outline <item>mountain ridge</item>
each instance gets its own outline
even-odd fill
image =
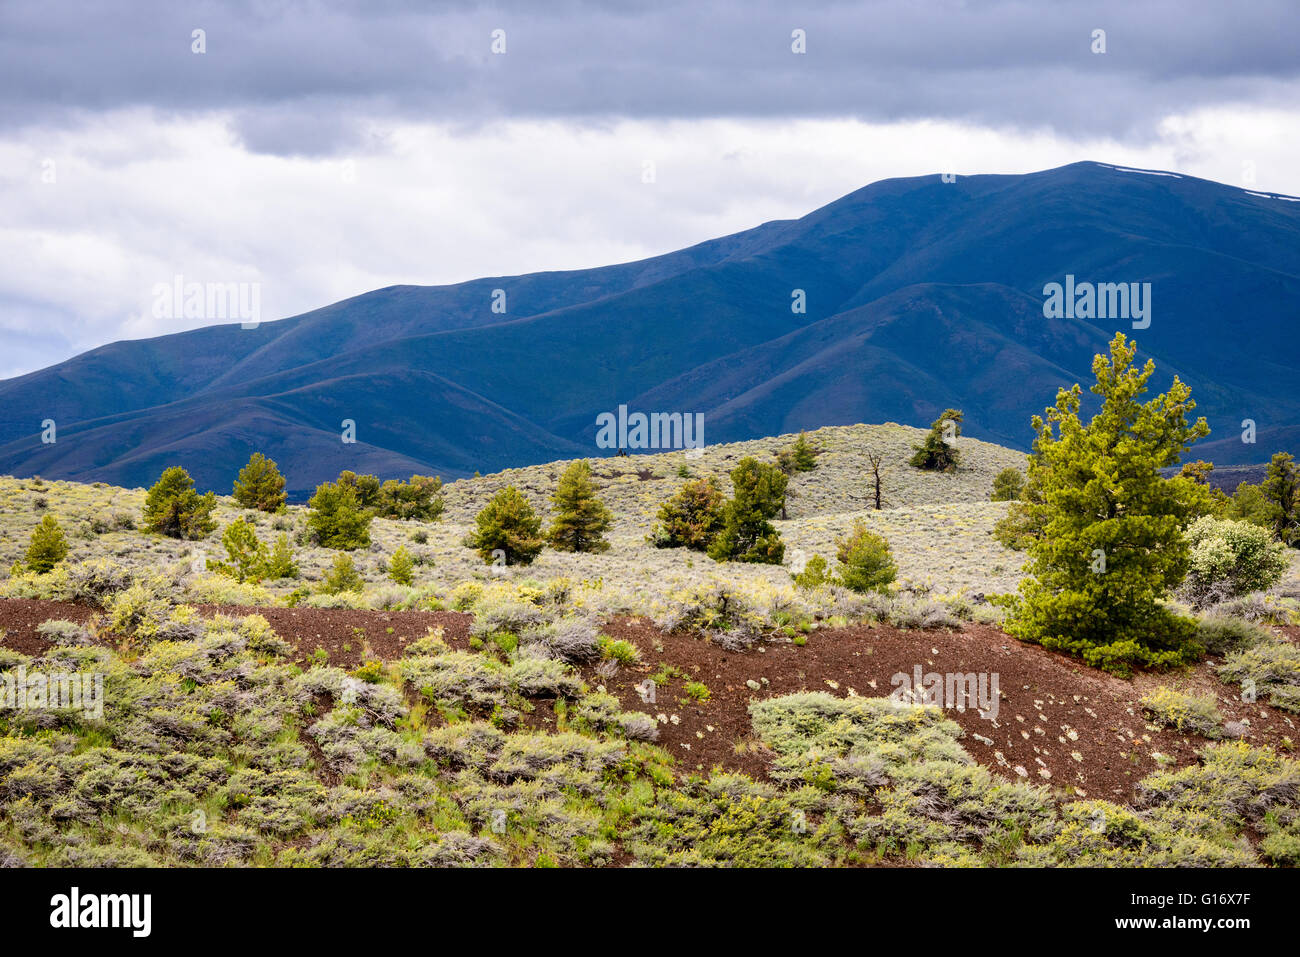
[[[1300,204],[1179,174],[1150,175],[1088,161],[1024,175],[894,178],[867,185],[795,220],[777,220],[660,256],[603,267],[477,279],[449,286],[390,286],[246,331],[234,323],[109,345],[0,384],[0,471],[139,486],[151,482],[168,456],[191,461],[198,485],[224,491],[252,451],[280,449],[297,496],[345,466],[388,476],[419,471],[451,478],[565,457],[610,454],[594,445],[596,414],[618,408],[704,413],[706,443],[883,419],[924,427],[947,406],[964,408],[968,435],[1024,450],[1032,437],[1028,421],[1063,387],[1091,381],[1090,361],[1117,329],[1131,335],[1158,366],[1151,387],[1161,392],[1175,374],[1190,384],[1215,433],[1191,455],[1211,447],[1222,465],[1262,462],[1277,448],[1300,453],[1300,333],[1288,319],[1300,294]],[[1041,288],[1070,274],[1100,282],[1150,282],[1153,300],[1151,328],[1134,332],[1129,321],[1043,318]],[[39,425],[48,417],[58,423],[58,443],[41,445]],[[357,422],[357,445],[339,441],[344,418]],[[1244,419],[1258,423],[1255,447],[1239,441]],[[489,309],[494,288],[508,296],[505,316]],[[805,292],[807,313],[790,310],[795,289]]]

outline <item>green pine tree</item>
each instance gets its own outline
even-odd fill
[[[264,577],[271,580],[299,577],[299,570],[294,560],[292,550],[286,533],[280,533],[265,563]]]
[[[360,592],[363,587],[363,582],[355,567],[352,557],[344,551],[336,555],[331,569],[320,586],[320,591],[325,594],[338,594],[342,592]]]
[[[990,497],[992,501],[1012,501],[1020,499],[1024,489],[1024,477],[1020,471],[1011,466],[999,472],[994,478]]]
[[[1024,482],[1019,498],[1010,501],[1006,516],[994,524],[993,537],[1006,547],[1018,551],[1024,551],[1042,535],[1047,514],[1038,507],[1044,502],[1038,488],[1031,478]]]
[[[221,565],[221,569],[242,582],[252,578],[256,579],[263,577],[267,560],[267,551],[265,545],[259,541],[253,526],[241,517],[228,525],[221,538],[228,556],[228,562]]]
[[[349,470],[343,470],[336,481],[336,485],[350,487],[355,494],[358,507],[374,513],[380,506],[381,483],[377,476],[370,474],[358,474]]]
[[[1245,521],[1272,530],[1274,526],[1274,505],[1264,494],[1260,485],[1242,481],[1229,498],[1223,510],[1223,517],[1232,520]]]
[[[175,538],[200,540],[217,527],[211,516],[216,504],[215,495],[211,492],[199,496],[192,480],[185,469],[177,466],[166,469],[158,481],[148,492],[143,511],[145,530]]]
[[[1081,656],[1090,664],[1123,674],[1135,666],[1171,666],[1195,658],[1194,623],[1173,613],[1162,601],[1183,579],[1189,567],[1189,548],[1183,533],[1205,498],[1193,481],[1185,477],[1163,478],[1157,470],[1174,465],[1191,443],[1209,433],[1204,418],[1189,426],[1185,417],[1195,406],[1188,387],[1175,377],[1168,391],[1142,404],[1155,363],[1133,367],[1136,346],[1118,333],[1110,344],[1110,356],[1095,356],[1093,392],[1103,398],[1101,410],[1086,426],[1079,418],[1081,387],[1059,391],[1055,406],[1033,420],[1036,436],[1029,462],[1028,484],[1034,501],[1023,503],[1036,530],[1029,548],[1028,578],[1021,583],[1019,595],[1011,599],[1007,630],[1020,639]]]
[[[911,466],[925,470],[946,472],[955,471],[960,462],[960,454],[956,446],[956,439],[961,433],[960,424],[965,416],[961,410],[947,409],[932,425],[930,430],[921,445],[913,447],[917,451],[910,461]]]
[[[323,482],[309,501],[310,513],[307,520],[307,528],[313,540],[318,544],[329,548],[345,550],[367,547],[370,543],[369,527],[373,514],[359,504],[356,484],[341,480],[337,483]]]
[[[32,571],[43,574],[53,569],[70,551],[65,535],[54,516],[46,514],[32,532],[24,560],[26,567]]]
[[[514,486],[507,486],[494,496],[476,517],[476,531],[466,539],[465,544],[476,550],[486,563],[495,564],[500,556],[507,564],[530,565],[546,544],[541,533],[542,523],[525,497]]]
[[[1286,545],[1300,546],[1300,473],[1290,453],[1278,452],[1272,457],[1266,477],[1260,486],[1260,492],[1270,504],[1272,528],[1275,537]]]
[[[723,506],[722,527],[708,549],[708,555],[718,561],[733,561],[780,564],[784,554],[784,543],[770,522],[783,508],[789,479],[778,467],[759,462],[751,457],[743,458],[731,473],[734,490],[733,497]]]
[[[806,563],[803,569],[798,572],[791,572],[792,582],[801,589],[813,589],[832,580],[827,573],[827,560],[820,555],[814,554]]]
[[[1204,496],[1202,514],[1221,517],[1229,505],[1230,499],[1223,490],[1210,484],[1209,476],[1213,469],[1213,463],[1199,460],[1194,462],[1189,462],[1182,465],[1178,474],[1194,483]]]
[[[706,551],[722,525],[722,515],[725,498],[713,477],[686,482],[660,506],[657,523],[649,538],[656,547],[683,547],[699,551]]]
[[[232,496],[243,508],[274,512],[286,502],[285,478],[279,471],[276,463],[259,452],[254,452],[247,465],[242,468],[233,486]]]
[[[792,454],[794,465],[797,471],[811,471],[817,468],[815,459],[818,452],[809,441],[805,432],[801,431],[792,448]]]
[[[552,501],[554,505],[554,515],[548,538],[550,544],[557,550],[579,552],[604,552],[610,547],[602,536],[612,523],[613,515],[596,495],[589,463],[584,460],[572,462],[561,475]]]
[[[777,467],[788,476],[796,472],[812,471],[817,467],[815,459],[819,453],[809,441],[805,432],[800,432],[799,436],[791,446],[777,452]]]
[[[399,584],[408,586],[412,584],[414,564],[412,555],[404,545],[398,547],[391,557],[388,566],[388,574],[390,579]]]
[[[837,539],[837,559],[840,563],[839,580],[845,587],[858,592],[881,590],[894,581],[897,575],[897,568],[887,541],[881,536],[870,531],[859,518],[854,523],[848,535]]]
[[[378,494],[377,514],[384,517],[400,520],[434,521],[440,517],[446,504],[440,493],[443,483],[439,477],[412,475],[408,483],[390,479],[381,484]]]

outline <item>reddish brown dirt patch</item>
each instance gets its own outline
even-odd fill
[[[1140,710],[1139,698],[1159,684],[1214,695],[1226,721],[1249,721],[1245,740],[1285,750],[1300,730],[1296,717],[1259,703],[1242,703],[1239,690],[1216,679],[1211,661],[1177,674],[1141,675],[1130,681],[1109,676],[1036,646],[1021,644],[993,627],[971,626],[959,631],[906,631],[884,626],[814,631],[802,647],[785,640],[761,642],[742,652],[728,652],[715,643],[691,634],[664,634],[641,620],[618,618],[607,623],[606,633],[633,642],[641,650],[642,664],[603,677],[592,664],[582,670],[588,682],[618,696],[624,708],[663,717],[659,741],[685,769],[710,770],[716,766],[760,776],[767,774],[771,757],[752,737],[748,702],[804,690],[824,691],[836,695],[886,696],[893,690],[892,675],[922,672],[997,674],[1000,696],[996,719],[984,719],[975,708],[946,711],[965,731],[964,746],[979,761],[1009,779],[1027,779],[1095,797],[1130,801],[1136,781],[1159,766],[1153,754],[1165,754],[1179,765],[1191,764],[1207,739],[1152,727]],[[279,635],[297,646],[297,660],[304,663],[321,647],[334,665],[352,669],[369,657],[389,660],[403,656],[409,644],[439,626],[450,646],[466,649],[471,615],[461,613],[221,606],[200,608],[202,614],[263,615]],[[0,644],[38,656],[52,644],[34,630],[39,623],[57,618],[86,623],[95,610],[64,602],[0,599]],[[636,687],[665,663],[681,673],[656,689],[656,703],[644,702]],[[551,726],[554,719],[549,702],[540,701],[524,722],[531,727]],[[687,681],[703,682],[711,694],[705,702],[690,700],[683,689]],[[1300,629],[1285,629],[1293,639]]]
[[[449,644],[465,646],[472,615],[453,612],[393,612],[365,610],[235,606],[198,606],[199,613],[208,616],[220,614],[240,617],[251,614],[263,615],[279,635],[297,647],[296,661],[306,662],[317,648],[325,649],[331,665],[354,669],[368,658],[391,659],[403,656],[407,645],[425,635],[430,628],[441,627]],[[84,624],[99,612],[91,607],[54,601],[7,599],[0,600],[0,627],[6,635],[0,644],[29,655],[40,655],[54,644],[36,631],[36,626],[47,620],[69,620]]]
[[[0,628],[5,634],[0,644],[26,655],[39,656],[55,644],[35,631],[38,625],[51,620],[65,620],[83,624],[95,613],[93,608],[67,603],[25,599],[0,599]]]
[[[366,610],[229,606],[200,606],[199,611],[205,615],[223,614],[237,616],[256,614],[263,616],[280,636],[297,647],[296,661],[305,662],[320,647],[328,653],[330,665],[350,669],[372,659],[389,660],[402,657],[410,643],[425,636],[429,629],[441,627],[449,644],[467,641],[471,615],[456,612],[384,611]]]
[[[1207,739],[1150,727],[1136,701],[1157,684],[1214,688],[1226,720],[1250,718],[1249,742],[1277,746],[1298,732],[1293,718],[1261,704],[1247,705],[1234,698],[1234,689],[1217,681],[1208,664],[1178,675],[1144,676],[1132,682],[1109,676],[1036,646],[1022,644],[990,626],[971,626],[961,631],[906,631],[884,626],[847,628],[813,632],[802,647],[789,642],[762,642],[739,654],[689,634],[663,634],[637,620],[617,619],[606,627],[608,634],[634,642],[642,652],[642,664],[605,678],[586,668],[587,679],[618,696],[625,709],[666,716],[669,723],[660,722],[660,741],[685,768],[709,770],[716,766],[763,775],[771,759],[750,746],[749,701],[803,691],[823,691],[836,695],[887,696],[893,690],[892,675],[921,671],[998,674],[1000,701],[996,719],[987,721],[975,708],[946,711],[965,731],[963,745],[977,760],[1009,779],[1027,779],[1095,797],[1129,801],[1136,781],[1159,766],[1152,754],[1166,754],[1180,765],[1192,763]],[[656,704],[645,703],[636,688],[664,662],[688,674],[656,689]],[[712,695],[703,704],[688,700],[682,689],[686,679],[705,683]],[[759,681],[760,689],[752,690],[746,682]]]

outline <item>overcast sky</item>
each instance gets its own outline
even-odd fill
[[[153,287],[173,280],[259,283],[263,319],[280,318],[393,283],[439,284],[485,276],[600,265],[661,253],[778,218],[794,218],[878,178],[939,172],[1027,172],[1085,159],[1177,171],[1261,190],[1300,194],[1300,10],[1296,0],[1056,3],[1035,2],[725,3],[442,3],[372,0],[362,3],[0,0],[0,378],[30,371],[105,342],[177,331],[206,321],[154,317]],[[795,30],[803,31],[805,53],[793,52]],[[1105,53],[1092,52],[1103,29]]]

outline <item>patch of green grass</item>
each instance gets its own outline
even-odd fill
[[[624,639],[615,639],[603,635],[598,638],[597,645],[603,658],[615,661],[621,665],[628,666],[637,664],[641,657],[640,652],[636,645]]]
[[[696,681],[688,681],[683,686],[683,691],[687,698],[699,703],[707,702],[711,696],[710,690],[704,683]]]

